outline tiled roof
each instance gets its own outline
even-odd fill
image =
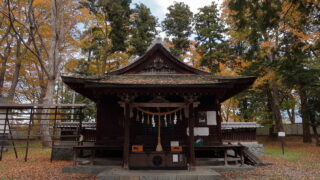
[[[79,122],[63,122],[59,124],[56,126],[59,128],[74,128],[79,127]],[[96,128],[96,124],[94,121],[93,123],[89,122],[83,122],[82,125],[83,128]]]
[[[263,127],[263,126],[255,122],[222,122],[221,124],[221,128],[224,129],[232,129],[247,128],[258,128]]]
[[[249,128],[257,128],[264,127],[259,124],[254,122],[222,122],[221,127],[223,129],[232,129]],[[79,122],[62,122],[61,124],[57,125],[57,127],[62,128],[66,128],[79,127]],[[82,125],[83,128],[96,128],[96,123],[92,122],[83,122]]]
[[[212,75],[109,75],[104,78],[99,80],[94,81],[96,82],[110,84],[181,84],[212,84],[224,82],[228,82],[228,80],[237,79],[237,77],[231,77]]]

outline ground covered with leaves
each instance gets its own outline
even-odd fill
[[[270,179],[274,180],[278,179],[285,180],[289,179],[304,180],[320,180],[320,147],[316,147],[314,143],[310,144],[302,143],[302,138],[298,137],[286,137],[285,155],[282,154],[281,145],[278,141],[272,141],[265,137],[257,139],[265,145],[265,156],[261,157],[262,161],[270,165],[258,167],[254,170],[246,171],[240,171],[218,172],[225,176],[226,179]]]
[[[266,163],[270,164],[270,165],[258,167],[254,170],[246,171],[233,171],[219,172],[227,179],[300,179],[320,179],[320,147],[317,147],[313,144],[306,144],[302,143],[302,139],[299,137],[287,137],[287,144],[285,148],[285,155],[282,155],[280,143],[276,141],[271,141],[266,138],[259,138],[259,141],[263,143],[265,147],[265,151],[266,155],[260,158]],[[19,149],[19,158],[16,159],[12,150],[12,149],[5,153],[3,159],[0,163],[0,180],[13,179],[29,179],[40,180],[47,179],[45,180],[57,179],[62,180],[79,179],[95,179],[95,175],[85,174],[62,173],[61,169],[65,166],[71,165],[73,163],[69,161],[56,161],[50,162],[50,156],[51,150],[35,146],[29,149],[29,157],[27,162],[24,162],[24,157],[25,149]]]
[[[84,180],[84,179],[88,180],[95,179],[95,175],[86,174],[64,173],[63,174],[61,170],[63,167],[71,165],[73,163],[70,161],[56,161],[50,162],[51,149],[47,148],[42,148],[38,146],[29,149],[28,157],[28,161],[24,163],[25,148],[18,148],[18,159],[16,159],[14,153],[12,149],[9,150],[9,152],[4,153],[3,159],[0,163],[0,180],[11,180],[15,179],[20,180],[20,179],[25,180],[58,180],[56,179],[63,180]]]

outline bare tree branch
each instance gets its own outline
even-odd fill
[[[21,41],[28,50],[37,57],[38,60],[45,73],[49,76],[49,74],[45,66],[44,65],[43,60],[40,54],[39,54],[32,49],[23,39],[20,34],[16,29],[13,24],[14,24],[15,21],[17,21],[14,17],[14,16],[11,9],[10,0],[7,0],[8,16],[9,21],[15,34],[19,37]],[[34,37],[31,38],[34,40]]]

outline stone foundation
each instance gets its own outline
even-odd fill
[[[52,159],[55,160],[72,160],[73,158],[73,151],[72,147],[53,147],[52,155]]]
[[[264,148],[263,144],[259,144],[258,142],[241,142],[241,144],[247,147],[248,147],[249,151],[253,153],[254,155],[259,156],[263,156],[264,154]]]
[[[2,152],[7,152],[8,151],[7,147],[8,143],[8,135],[6,134],[0,134],[0,149],[2,146]]]
[[[233,142],[230,144],[235,144],[242,143],[240,144],[248,148],[250,152],[252,152],[254,155],[259,156],[263,156],[264,154],[264,148],[263,144],[259,144],[258,142]],[[228,151],[228,154],[233,155],[234,155],[234,151],[230,151],[232,150]],[[226,142],[225,142],[226,144],[228,143]]]

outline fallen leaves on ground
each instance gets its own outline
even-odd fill
[[[17,160],[14,155],[11,149],[10,152],[4,153],[3,161],[0,161],[0,179],[3,180],[9,179],[20,180],[58,180],[56,179],[63,180],[91,180],[95,179],[95,175],[87,174],[66,173],[62,173],[62,168],[66,166],[72,165],[72,161],[54,161],[50,162],[50,155],[51,149],[47,149],[37,148],[31,149],[30,147],[29,152],[28,162],[24,162],[24,153],[23,149],[19,149],[18,153],[19,157]]]
[[[270,141],[265,138],[260,138],[259,141],[264,144],[266,155],[260,158],[265,162],[272,165],[258,167],[254,170],[246,171],[223,171],[219,172],[227,179],[273,179],[271,180],[280,179],[295,179],[300,180],[304,179],[309,180],[315,179],[320,179],[320,147],[317,147],[313,144],[302,143],[302,137],[287,137],[287,144],[285,147],[285,155],[282,155],[280,143],[276,141]],[[4,157],[2,161],[0,161],[0,179],[15,179],[50,180],[56,179],[63,180],[91,180],[95,179],[95,175],[70,173],[62,173],[61,169],[72,164],[72,161],[56,161],[50,162],[50,157],[51,149],[35,148],[30,148],[29,157],[27,162],[24,162],[24,153],[25,149],[19,149],[19,159],[15,158],[12,149],[8,152],[4,153]]]
[[[266,155],[261,158],[264,163],[270,164],[270,165],[258,167],[254,170],[246,171],[224,171],[219,172],[227,179],[244,179],[248,180],[255,179],[270,179],[274,180],[278,179],[291,180],[291,179],[298,180],[320,180],[320,147],[316,147],[314,144],[302,143],[302,138],[298,137],[287,137],[287,143],[285,147],[285,155],[282,155],[281,147],[279,143],[274,141],[268,141],[267,138],[259,139],[263,143],[265,147]]]

